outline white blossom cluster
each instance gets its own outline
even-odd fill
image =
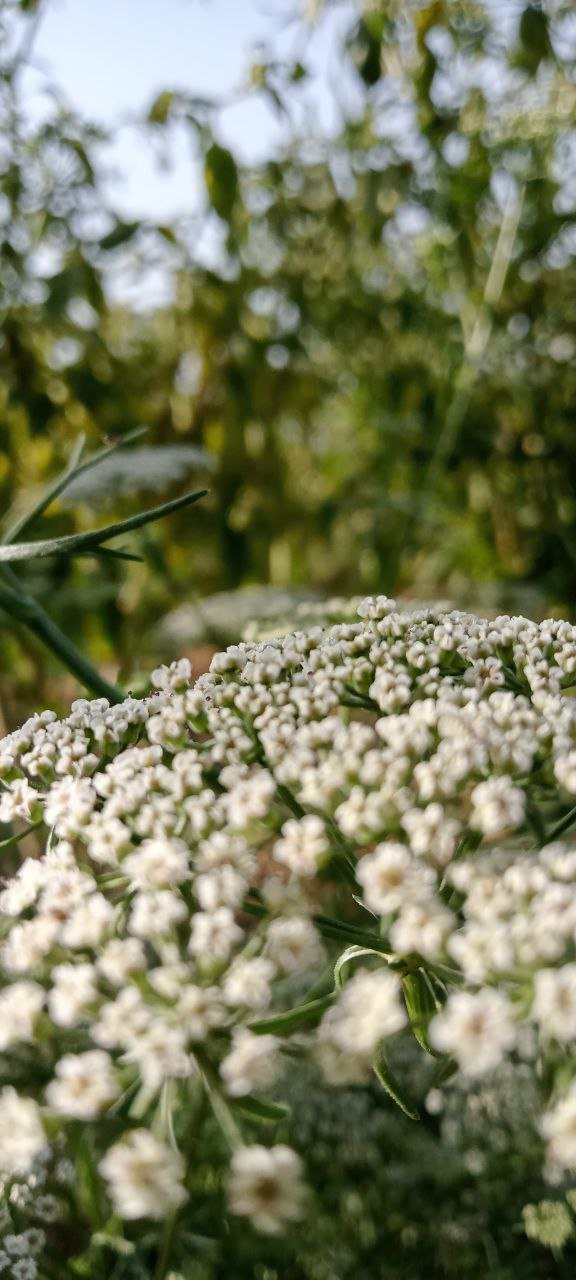
[[[62,1218],[66,1210],[65,1202],[75,1175],[74,1167],[70,1161],[49,1150],[44,1143],[37,1157],[31,1156],[31,1148],[19,1166],[23,1171],[20,1176],[9,1158],[4,1160],[4,1168],[10,1163],[10,1175],[3,1174],[0,1180],[0,1274],[4,1280],[35,1280],[44,1274],[42,1263],[47,1241],[47,1235]],[[17,1107],[15,1091],[5,1090],[12,1105],[10,1111],[5,1113],[3,1119],[20,1115],[20,1122],[24,1123],[25,1112]],[[28,1117],[34,1117],[28,1133],[33,1134],[36,1121],[33,1110],[29,1108]],[[19,1153],[24,1156],[23,1130],[21,1130]],[[14,1130],[6,1129],[8,1144]]]
[[[111,707],[103,700],[77,701],[64,721],[45,711],[0,743],[0,821],[21,825],[43,821],[48,833],[43,858],[25,860],[0,893],[0,1172],[8,1178],[25,1174],[54,1140],[79,1122],[93,1127],[100,1176],[120,1217],[161,1219],[188,1203],[189,1166],[166,1114],[185,1116],[189,1100],[203,1089],[233,1146],[228,1194],[230,1210],[267,1232],[284,1229],[301,1214],[305,1202],[299,1157],[281,1142],[268,1147],[242,1137],[241,1108],[281,1084],[283,1068],[294,1050],[313,1053],[330,1084],[366,1081],[389,1036],[413,1033],[432,1054],[448,1054],[471,1082],[512,1056],[533,1064],[560,1063],[543,1104],[541,1131],[549,1171],[559,1177],[576,1166],[576,973],[576,845],[569,841],[576,784],[576,628],[564,622],[502,617],[493,620],[423,608],[402,612],[379,596],[359,603],[359,620],[231,646],[194,685],[186,659],[153,673],[153,695]],[[291,1012],[289,991],[295,979],[311,996]],[[317,978],[332,963],[336,980],[315,997]]]

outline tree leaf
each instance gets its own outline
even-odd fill
[[[235,160],[230,151],[214,143],[208,149],[205,156],[204,174],[206,186],[212,207],[223,220],[229,221],[235,205],[238,189],[238,172]]]
[[[127,243],[131,240],[141,227],[141,223],[138,221],[128,222],[118,221],[115,227],[107,234],[98,241],[99,248],[106,251],[111,251]]]
[[[147,118],[149,123],[160,125],[164,125],[168,122],[175,95],[174,91],[162,91],[156,98],[149,109]]]

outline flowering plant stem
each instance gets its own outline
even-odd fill
[[[177,1212],[169,1215],[165,1222],[160,1245],[157,1263],[154,1273],[154,1280],[165,1280],[168,1272],[177,1217]]]
[[[573,807],[549,830],[543,843],[548,844],[552,842],[562,835],[573,826],[576,821],[576,807]]]
[[[205,1054],[197,1049],[195,1056],[202,1078],[207,1096],[214,1116],[228,1145],[233,1152],[244,1145],[242,1135],[221,1088],[218,1074]]]
[[[39,603],[23,589],[16,576],[7,566],[2,566],[2,575],[5,581],[0,587],[0,607],[34,634],[63,664],[79,681],[88,690],[98,696],[107,698],[111,703],[120,703],[125,696],[121,689],[107,681],[83,655],[50,617]]]
[[[326,915],[314,915],[312,919],[318,930],[325,937],[345,941],[352,944],[364,945],[387,956],[390,952],[390,947],[387,941],[379,936],[352,924]],[[268,915],[266,908],[261,904],[248,897],[243,904],[243,910],[249,914],[264,918]]]
[[[0,851],[4,851],[15,845],[39,827],[43,825],[43,819],[39,819],[38,821],[33,823],[24,829],[0,841]]]
[[[62,663],[88,691],[115,703],[122,702],[125,696],[121,689],[105,680],[54,622],[34,597],[26,591],[9,565],[8,561],[24,561],[40,557],[93,555],[131,560],[140,558],[122,550],[109,548],[105,544],[123,533],[140,528],[194,503],[205,494],[206,490],[186,494],[158,506],[97,530],[42,541],[15,543],[16,539],[35,522],[75,479],[97,466],[118,449],[126,447],[142,434],[142,429],[137,429],[83,461],[84,437],[80,438],[65,469],[45,491],[31,509],[11,526],[0,541],[0,571],[5,584],[0,584],[0,608],[30,630]]]

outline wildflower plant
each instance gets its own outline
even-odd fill
[[[5,1273],[19,1280],[61,1274],[65,1255],[76,1274],[99,1275],[104,1250],[117,1254],[122,1277],[190,1275],[190,1258],[206,1247],[205,1223],[226,1198],[228,1213],[269,1237],[293,1231],[313,1206],[314,1189],[306,1184],[306,1151],[292,1146],[285,1099],[304,1059],[314,1061],[329,1091],[378,1081],[409,1127],[452,1086],[465,1099],[508,1066],[517,1068],[539,1098],[534,1133],[546,1179],[566,1191],[576,1165],[576,846],[570,836],[576,821],[576,627],[562,621],[503,617],[492,620],[430,608],[401,611],[384,596],[359,602],[356,622],[313,624],[283,636],[243,642],[214,657],[210,672],[193,683],[187,659],[154,671],[148,698],[77,700],[64,721],[44,711],[0,743],[0,821],[16,825],[15,843],[34,825],[47,831],[43,857],[25,859],[0,894],[0,1170],[4,1187]],[[420,1092],[409,1089],[393,1065],[406,1038],[415,1040],[424,1067]],[[206,1135],[217,1124],[228,1154],[223,1178],[203,1176]],[[51,1230],[42,1225],[37,1202],[50,1206]]]

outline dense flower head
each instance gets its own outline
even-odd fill
[[[266,1148],[242,1136],[240,1112],[271,1089],[281,1093],[283,1073],[295,1052],[314,1056],[329,1085],[364,1082],[393,1038],[414,1033],[425,1054],[448,1055],[469,1085],[511,1057],[530,1063],[562,1060],[562,1071],[548,1073],[540,1130],[550,1171],[576,1168],[570,1075],[576,1027],[576,847],[570,838],[576,781],[576,626],[504,616],[491,620],[431,608],[399,609],[384,596],[359,603],[357,619],[239,643],[213,659],[211,671],[193,683],[186,659],[153,673],[151,696],[110,707],[104,699],[75,701],[66,720],[44,711],[0,743],[0,822],[44,823],[47,833],[43,857],[26,859],[0,892],[0,1085],[0,1156],[4,1176],[25,1174],[49,1144],[64,1142],[78,1121],[93,1128],[99,1174],[120,1216],[154,1218],[186,1205],[188,1171],[183,1119],[200,1093],[210,1101],[233,1146],[229,1207],[271,1233],[297,1217],[304,1202],[298,1158],[283,1144]],[[170,1112],[179,1117],[182,1133],[158,1122]],[[329,963],[335,976],[317,986]],[[41,1071],[31,1048],[41,1043]]]

